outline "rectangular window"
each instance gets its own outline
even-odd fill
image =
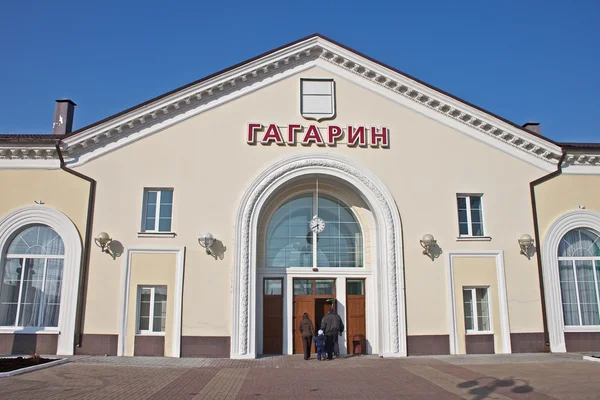
[[[489,305],[489,287],[479,287],[477,288],[463,288],[464,315],[465,317],[465,328],[467,333],[491,332]]]
[[[333,295],[335,292],[335,281],[333,280],[316,280],[315,282],[315,286],[316,294],[319,295]]]
[[[173,194],[173,189],[145,189],[144,194],[143,216],[142,231],[145,232],[171,232],[171,229]]]
[[[301,113],[303,116],[314,117],[314,118],[331,116],[335,115],[334,94],[334,84],[333,80],[327,79],[301,79]]]
[[[312,295],[313,293],[313,286],[312,288],[313,281],[311,280],[298,279],[294,279],[293,283],[294,289],[294,295]]]
[[[458,195],[457,198],[459,226],[459,236],[484,236],[483,221],[482,195]]]
[[[282,295],[282,279],[265,279],[264,282],[264,294],[267,295]]]
[[[0,326],[37,327],[58,327],[58,319],[60,308],[63,264],[64,260],[60,258],[44,258],[47,256],[36,254],[30,254],[26,257],[20,259],[18,254],[9,254],[5,261],[4,271],[0,285]]]
[[[600,316],[598,304],[598,290],[600,274],[600,261],[596,260],[592,258],[588,260],[582,259],[565,259],[561,257],[558,262],[564,322],[565,326],[596,326],[600,325]]]
[[[364,295],[364,280],[347,280],[347,295]]]
[[[167,286],[138,286],[138,325],[137,334],[149,334],[164,333],[165,329],[167,304]]]

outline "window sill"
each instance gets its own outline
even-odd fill
[[[495,333],[491,331],[468,331],[467,330],[466,335],[492,335]]]
[[[491,237],[487,236],[460,236],[455,240],[460,241],[491,241],[492,239]]]
[[[160,237],[173,238],[177,235],[176,234],[175,232],[138,232],[137,235],[138,238],[153,238]]]
[[[136,336],[165,336],[165,332],[138,332],[137,331]]]
[[[60,330],[57,328],[32,327],[0,327],[0,334],[6,333],[17,334],[60,334]]]
[[[600,325],[587,325],[585,326],[565,326],[563,331],[568,333],[571,332],[600,332]]]

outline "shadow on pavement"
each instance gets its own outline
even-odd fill
[[[457,385],[457,387],[464,389],[472,388],[468,392],[475,396],[472,400],[482,400],[488,398],[489,395],[495,392],[499,388],[508,388],[512,387],[511,392],[520,394],[529,393],[535,390],[526,381],[514,378],[499,379],[492,377],[481,377],[476,380],[466,381]]]

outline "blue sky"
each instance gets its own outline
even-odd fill
[[[69,97],[78,104],[75,115],[74,129],[82,127],[163,93],[271,49],[317,32],[519,124],[532,120],[541,122],[543,134],[554,140],[600,142],[600,128],[597,122],[600,112],[600,0],[558,1],[554,0],[500,1],[336,1],[330,0],[285,2],[268,0],[236,2],[228,1],[167,2],[163,1],[32,1],[4,2],[0,11],[0,133],[50,133],[55,99]]]

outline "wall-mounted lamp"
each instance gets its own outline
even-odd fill
[[[201,234],[200,233],[198,240],[199,244],[206,249],[206,253],[212,256],[216,259],[217,259],[217,255],[212,251],[211,247],[214,242],[215,239],[211,232],[206,232]]]
[[[97,245],[101,248],[102,252],[109,253],[110,253],[110,251],[109,246],[112,241],[109,234],[105,232],[101,232],[98,236],[94,238],[96,245]]]
[[[437,242],[431,234],[425,234],[421,240],[420,241],[421,246],[424,248],[423,254],[426,255],[432,259],[432,261],[434,260],[435,256],[432,251]]]
[[[525,255],[529,260],[531,256],[530,251],[534,243],[534,242],[533,238],[528,234],[523,234],[518,240],[519,245],[521,249],[520,254]]]

